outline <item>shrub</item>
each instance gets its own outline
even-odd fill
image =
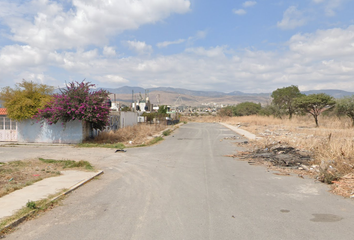
[[[44,84],[37,84],[31,81],[29,82],[24,80],[20,83],[18,83],[14,89],[7,87],[3,88],[0,94],[0,98],[4,103],[4,107],[7,108],[7,113],[9,118],[20,121],[31,118],[38,113],[38,109],[43,107],[46,103],[50,101],[53,88]]]
[[[36,208],[36,203],[33,201],[28,201],[26,205],[26,207],[30,208],[31,209],[36,209],[37,207]]]
[[[46,120],[50,125],[62,121],[64,125],[67,122],[75,120],[83,120],[92,124],[93,128],[102,130],[108,124],[109,118],[109,107],[106,103],[108,96],[108,92],[104,90],[90,91],[90,88],[94,87],[95,85],[88,82],[72,82],[67,85],[66,89],[62,89],[60,94],[53,94],[53,100],[46,104],[44,108],[39,110],[39,112],[32,118],[42,121]]]

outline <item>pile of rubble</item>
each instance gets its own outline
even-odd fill
[[[251,164],[258,161],[267,162],[271,163],[274,166],[290,168],[304,170],[315,170],[316,166],[309,166],[312,160],[311,156],[309,152],[301,151],[291,147],[277,143],[266,147],[262,149],[256,149],[255,151],[246,153],[242,153],[241,159],[248,159]]]

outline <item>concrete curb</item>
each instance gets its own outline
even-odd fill
[[[260,137],[256,137],[256,135],[251,133],[247,131],[231,125],[229,124],[219,122],[221,123],[218,123],[230,129],[238,134],[239,134],[244,137],[245,137],[250,140],[254,140],[263,139]]]
[[[104,173],[104,171],[103,170],[99,170],[95,175],[76,184],[69,188],[68,190],[61,194],[51,199],[49,202],[52,202],[63,196],[68,194],[73,191],[87,183],[96,177]],[[32,211],[8,224],[2,228],[0,230],[0,234],[4,233],[5,231],[15,227],[22,223],[24,221],[31,216],[36,212],[36,210],[32,210]],[[1,234],[0,237],[1,239]]]
[[[185,124],[182,122],[179,123],[174,125],[171,125],[173,126],[167,128],[152,136],[152,138],[157,137],[163,137],[161,138],[167,137],[163,135],[163,133],[164,131],[171,130],[171,134],[174,131],[179,127]]]
[[[95,175],[74,185],[68,189],[68,190],[61,194],[57,196],[50,200],[52,201],[50,202],[54,201],[60,197],[66,195],[80,187],[92,180],[94,178],[104,173],[104,171],[103,170],[99,170]]]

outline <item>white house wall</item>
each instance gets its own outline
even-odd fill
[[[41,123],[36,123],[36,121],[30,120],[25,120],[18,123],[17,130],[17,141],[21,143],[33,142],[40,143],[81,143],[83,140],[83,127],[81,121],[73,121],[67,122],[65,127],[60,123],[50,125],[45,122],[41,128]]]
[[[120,123],[120,128],[124,128],[124,127],[136,125],[138,122],[138,114],[135,112],[121,112]]]

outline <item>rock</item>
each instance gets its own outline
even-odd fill
[[[306,169],[304,170],[309,171],[309,168],[306,166],[302,164],[301,165],[300,164],[301,168]]]

